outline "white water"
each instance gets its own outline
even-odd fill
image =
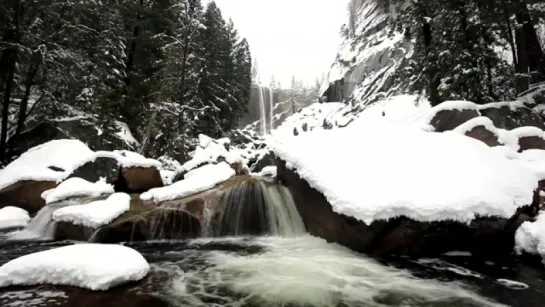
[[[260,306],[264,307],[281,306],[301,306],[332,307],[336,306],[373,307],[397,306],[402,307],[424,306],[433,307],[469,307],[502,306],[482,297],[461,284],[416,278],[407,271],[386,266],[335,244],[330,244],[320,239],[308,236],[302,236],[295,238],[261,237],[249,240],[244,238],[208,239],[207,242],[227,242],[251,246],[259,245],[264,249],[255,253],[246,253],[227,251],[205,251],[198,253],[184,254],[178,264],[183,270],[173,281],[167,292],[170,301],[178,306]],[[191,243],[197,245],[207,241],[201,239]],[[194,261],[204,264],[199,267],[195,267]]]
[[[264,87],[259,85],[259,99],[260,121],[259,119],[260,125],[260,131],[262,135],[266,135],[272,130],[273,124],[273,109],[274,105],[273,98],[274,100],[273,93],[274,95],[272,88]]]

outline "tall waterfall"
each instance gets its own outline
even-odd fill
[[[263,135],[267,134],[272,130],[273,124],[272,120],[273,122],[274,94],[272,88],[261,86],[259,86],[259,101],[260,119],[259,117],[260,130],[259,132]]]

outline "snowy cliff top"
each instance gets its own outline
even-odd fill
[[[366,223],[403,216],[422,221],[452,220],[468,222],[479,216],[496,216],[510,218],[519,207],[531,204],[534,189],[538,186],[536,175],[516,161],[510,160],[503,154],[474,139],[452,132],[439,133],[427,132],[414,127],[383,122],[368,123],[359,121],[345,128],[330,130],[318,130],[295,137],[276,139],[272,145],[277,156],[287,162],[287,167],[293,169],[312,186],[325,195],[335,212],[353,217]]]
[[[140,253],[128,247],[117,245],[93,244],[77,244],[35,253],[20,257],[9,262],[0,267],[0,288],[15,285],[32,285],[49,284],[81,287],[93,290],[107,290],[113,287],[132,281],[142,280],[150,270],[150,266]]]

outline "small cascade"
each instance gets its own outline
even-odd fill
[[[53,240],[55,231],[57,223],[52,219],[52,215],[56,210],[69,205],[73,205],[74,203],[66,201],[64,202],[58,203],[44,206],[29,223],[26,228],[22,230],[9,233],[6,235],[7,239],[12,240]]]
[[[204,214],[209,220],[204,223],[208,235],[221,236],[268,235],[290,237],[301,235],[305,233],[305,228],[302,220],[297,210],[290,192],[283,186],[257,178],[247,177],[243,177],[233,182],[227,188],[208,200],[206,206],[210,214]]]

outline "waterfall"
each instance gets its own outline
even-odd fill
[[[264,135],[268,134],[273,129],[274,93],[272,88],[261,86],[259,86],[259,109],[260,113],[259,124],[260,134]]]
[[[44,206],[29,223],[25,229],[9,233],[5,235],[8,240],[53,240],[57,226],[57,222],[53,221],[52,216],[56,210],[67,206],[83,204],[90,202],[92,198],[84,198],[80,199],[68,200]]]
[[[305,233],[305,228],[302,219],[297,210],[290,192],[284,186],[250,177],[242,177],[208,200],[206,206],[209,213],[205,215],[208,220],[204,224],[207,229],[206,234],[216,236],[269,235],[291,237],[300,235]]]
[[[265,88],[260,86],[259,89],[259,99],[260,119],[260,123],[261,133],[262,135],[266,135],[267,133],[266,120],[266,113],[264,99],[264,94],[263,92]]]

